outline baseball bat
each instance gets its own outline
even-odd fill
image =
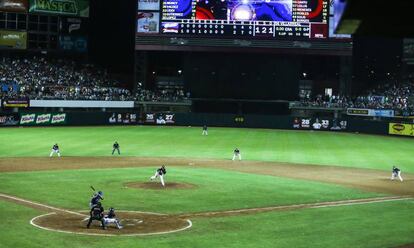
[[[95,192],[96,191],[94,187],[92,186],[89,187]]]

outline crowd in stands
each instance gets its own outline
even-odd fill
[[[104,70],[90,64],[82,64],[66,59],[55,59],[40,57],[33,57],[17,58],[3,57],[0,62],[0,98],[25,98],[31,99],[82,100],[127,100],[160,102],[183,101],[190,98],[189,93],[184,93],[183,88],[161,89],[153,91],[145,89],[139,83],[134,93],[123,87],[119,81],[113,78]],[[312,98],[308,95],[303,96],[299,104],[303,107],[348,108],[393,109],[414,115],[414,81],[396,84],[382,84],[364,94],[354,97],[339,95],[326,96],[318,95]]]
[[[173,102],[182,101],[187,99],[190,97],[189,93],[185,94],[183,89],[171,89],[167,90],[167,89],[153,91],[144,89],[142,87],[138,86],[137,91],[134,97],[136,101],[155,102]]]
[[[301,99],[300,105],[307,107],[341,108],[355,108],[378,109],[388,109],[397,110],[410,113],[414,112],[414,82],[404,82],[406,83],[392,84],[382,84],[377,87],[366,92],[365,94],[354,97],[337,95],[327,96],[318,95],[312,99],[308,97]]]
[[[183,100],[186,96],[182,90],[169,91],[165,90],[157,91],[153,91],[145,90],[139,87],[135,94],[123,87],[119,81],[114,79],[104,70],[90,64],[80,64],[72,60],[64,59],[55,59],[40,57],[35,57],[15,58],[3,57],[0,62],[0,98],[28,98],[34,100],[46,99],[65,100],[121,100],[156,101],[178,101]]]

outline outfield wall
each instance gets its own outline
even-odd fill
[[[267,128],[271,129],[304,130],[354,132],[373,134],[386,135],[414,136],[414,126],[411,124],[403,124],[390,121],[386,119],[380,121],[368,120],[346,117],[338,119],[330,118],[303,118],[290,116],[262,115],[212,114],[214,113],[140,113],[137,111],[132,110],[128,112],[42,112],[0,113],[0,127],[5,126],[76,126],[99,125],[165,125],[188,126],[201,126],[205,125],[210,126],[250,128]]]

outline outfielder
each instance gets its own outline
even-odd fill
[[[116,225],[118,229],[122,229],[123,227],[120,223],[120,222],[116,217],[115,213],[115,209],[111,207],[109,210],[108,214],[104,216],[104,221],[106,226],[108,226],[108,224],[114,224]]]
[[[91,208],[90,212],[90,216],[89,220],[87,224],[87,228],[90,228],[90,226],[93,220],[96,220],[101,222],[102,229],[106,229],[106,228],[104,220],[104,216],[103,214],[104,210],[100,202],[99,201],[96,205]]]
[[[207,127],[208,126],[204,125],[202,131],[202,135],[208,135],[208,132]]]
[[[241,159],[241,154],[239,149],[237,148],[235,148],[233,155],[232,161],[233,160],[234,161],[237,157],[240,161]]]
[[[113,145],[112,155],[114,155],[114,152],[117,151],[119,156],[120,154],[120,146],[116,140],[115,143]]]
[[[403,178],[401,176],[401,170],[395,166],[393,166],[392,171],[391,181],[392,180],[394,180],[397,176],[401,182],[403,182]]]
[[[164,178],[163,178],[166,173],[167,173],[166,169],[164,165],[162,165],[162,167],[156,170],[156,172],[154,176],[150,177],[151,182],[153,180],[155,180],[158,176],[160,179],[161,183],[163,187],[165,187]]]
[[[57,143],[53,145],[52,150],[50,154],[50,157],[52,157],[55,152],[58,156],[59,158],[61,155],[59,149],[59,147]]]

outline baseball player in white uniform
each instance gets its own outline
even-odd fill
[[[241,159],[241,154],[239,149],[237,148],[235,148],[233,155],[232,161],[233,160],[234,161],[237,157],[240,161]]]
[[[150,177],[151,182],[153,180],[155,180],[158,176],[160,179],[161,183],[163,187],[165,187],[164,176],[166,173],[167,172],[165,167],[163,164],[162,167],[156,170],[156,172],[154,176]]]
[[[401,176],[401,170],[395,166],[393,166],[392,171],[391,181],[392,180],[394,180],[397,176],[401,182],[403,182],[403,178]]]
[[[50,157],[52,157],[55,152],[58,156],[59,158],[61,155],[59,149],[59,147],[57,143],[53,145],[52,150],[50,154]]]
[[[202,129],[202,135],[208,135],[208,130],[207,125],[204,125]]]
[[[111,207],[109,210],[108,214],[104,216],[103,220],[105,224],[105,226],[108,226],[108,224],[114,224],[116,225],[118,229],[122,229],[123,227],[120,223],[120,222],[116,217],[115,213],[115,209]]]

